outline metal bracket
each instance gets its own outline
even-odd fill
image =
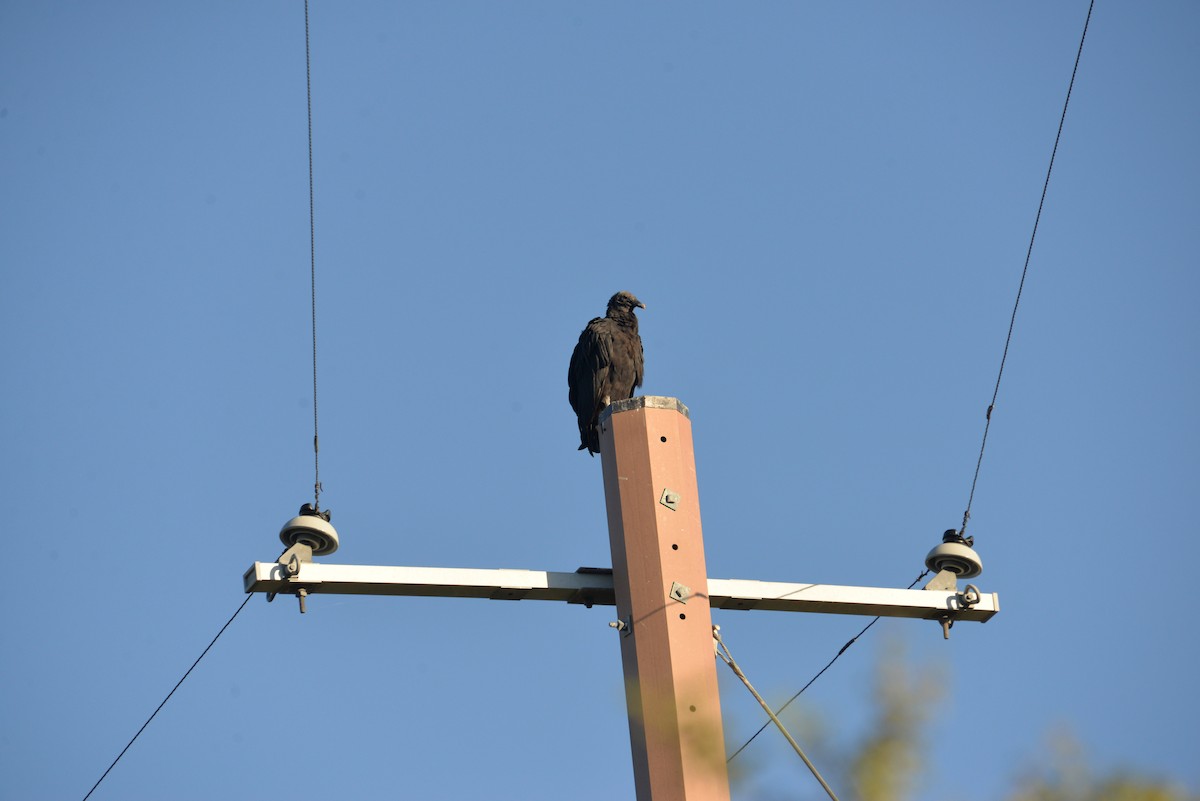
[[[609,626],[619,632],[624,636],[629,636],[632,632],[629,620],[627,619],[619,619],[609,623]]]
[[[666,507],[672,510],[677,510],[678,505],[680,498],[679,494],[668,488],[664,488],[660,496],[659,502]]]
[[[277,561],[281,567],[284,577],[289,580],[294,580],[299,573],[303,563],[312,563],[313,549],[311,544],[304,542],[295,542],[282,553]],[[302,614],[306,612],[306,602],[307,590],[302,587],[297,590],[296,594],[299,601],[299,609]],[[270,602],[274,600],[276,593],[272,592],[267,594],[267,601]]]
[[[956,593],[955,600],[960,609],[968,609],[980,603],[982,596],[977,587],[972,584],[968,584],[962,593]],[[955,622],[955,615],[951,612],[947,612],[938,618],[942,627],[944,639],[949,640],[950,630]],[[951,571],[941,571],[930,584],[936,582],[943,574]],[[941,589],[957,589],[951,573],[951,587]],[[925,589],[932,589],[927,585]]]
[[[941,569],[922,589],[926,590],[941,591],[957,591],[957,573],[948,569]]]
[[[309,543],[297,542],[285,550],[277,560],[282,567],[284,575],[288,578],[293,578],[299,574],[301,563],[312,562],[313,548]]]
[[[686,603],[691,594],[690,588],[678,582],[672,582],[669,594],[671,598],[682,603]]]

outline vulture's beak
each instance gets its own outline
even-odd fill
[[[646,309],[646,305],[642,302],[640,300],[638,301],[637,301],[636,305],[644,310]]]

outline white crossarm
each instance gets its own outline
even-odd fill
[[[485,598],[500,600],[554,600],[587,605],[614,605],[612,571],[589,568],[570,573],[511,569],[481,569],[348,565],[302,562],[297,576],[288,579],[279,563],[257,561],[244,575],[245,592],[294,593],[303,587],[308,593]],[[965,607],[961,592],[949,590],[916,590],[710,578],[708,582],[709,604],[714,608],[733,610],[752,609],[934,619],[953,613],[955,620],[986,621],[1000,610],[996,593],[980,593],[978,603]]]

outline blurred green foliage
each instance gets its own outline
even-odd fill
[[[906,658],[902,647],[893,641],[883,651],[884,655],[877,668],[874,691],[876,712],[867,734],[856,746],[847,762],[846,791],[841,797],[865,801],[907,801],[912,798],[930,754],[924,726],[936,712],[943,683],[937,669],[912,665]],[[1143,776],[1119,767],[1096,773],[1087,762],[1081,744],[1067,730],[1050,734],[1033,767],[1026,769],[1002,801],[1200,801],[1200,796],[1189,794],[1184,788],[1160,778]]]
[[[946,682],[939,668],[912,664],[898,640],[884,646],[874,681],[874,715],[865,728],[866,734],[842,748],[831,745],[828,727],[812,709],[794,705],[784,717],[787,725],[810,752],[821,755],[816,761],[842,801],[907,801],[925,797],[920,788],[924,772],[932,760],[927,726],[936,716]],[[1200,801],[1200,797],[1166,778],[1145,776],[1121,766],[1097,771],[1087,761],[1081,743],[1067,730],[1048,733],[1030,767],[1014,766],[1013,789],[994,801]],[[756,775],[766,767],[744,754],[730,766],[735,798],[780,799],[778,787],[756,786]],[[814,780],[797,796],[794,790],[785,796],[817,800],[825,796]]]

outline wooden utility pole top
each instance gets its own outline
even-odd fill
[[[730,794],[725,754],[692,435],[687,408],[676,399],[649,396],[616,402],[600,417],[600,440],[613,566],[613,583],[619,622],[637,801],[728,801]]]

